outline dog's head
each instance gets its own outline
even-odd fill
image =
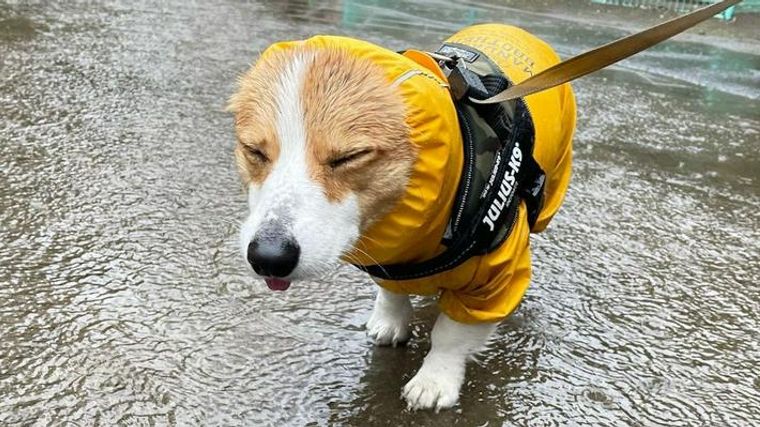
[[[230,100],[229,109],[234,113],[237,138],[236,161],[248,194],[250,213],[240,231],[241,250],[254,272],[265,279],[271,289],[285,290],[292,280],[314,279],[333,268],[352,249],[363,231],[389,211],[404,193],[416,156],[405,120],[405,106],[399,93],[385,76],[383,70],[368,60],[356,57],[341,49],[319,49],[298,46],[267,53],[240,79],[238,91]]]

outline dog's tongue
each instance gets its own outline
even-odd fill
[[[265,278],[265,281],[270,290],[281,291],[286,291],[289,287],[291,282],[287,280],[276,278]]]

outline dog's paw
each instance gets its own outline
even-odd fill
[[[390,345],[395,346],[408,340],[410,335],[410,328],[409,323],[411,319],[411,309],[406,312],[398,312],[391,310],[385,310],[376,308],[373,312],[366,326],[368,335],[374,340],[375,345],[382,346]]]
[[[464,378],[463,368],[452,366],[445,368],[441,366],[430,366],[426,361],[419,372],[403,387],[402,396],[406,401],[408,408],[412,410],[427,409],[433,409],[438,410],[452,407],[457,403],[461,386]]]

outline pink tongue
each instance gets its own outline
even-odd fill
[[[286,291],[289,287],[291,282],[286,280],[275,278],[265,278],[265,281],[270,290],[281,291]]]

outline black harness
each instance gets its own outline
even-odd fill
[[[508,237],[517,219],[520,199],[526,203],[529,226],[534,225],[543,204],[545,174],[533,157],[535,131],[530,113],[522,98],[497,104],[475,104],[468,99],[486,99],[504,90],[512,84],[497,65],[481,52],[469,46],[446,43],[434,54],[448,79],[458,117],[464,145],[464,165],[452,212],[441,243],[447,248],[435,257],[420,263],[356,266],[377,278],[396,281],[421,278],[455,268],[471,257],[485,254],[500,246]]]

